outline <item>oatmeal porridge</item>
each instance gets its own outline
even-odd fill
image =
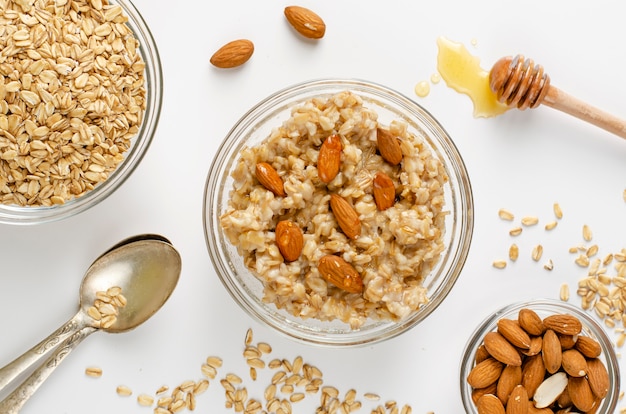
[[[264,285],[264,301],[303,319],[314,318],[324,321],[341,320],[357,330],[367,319],[396,320],[405,318],[429,300],[422,280],[438,262],[444,249],[445,220],[448,213],[444,204],[444,187],[448,179],[444,166],[421,136],[410,133],[404,120],[394,120],[387,125],[379,124],[377,115],[359,95],[346,91],[331,96],[311,99],[291,109],[291,117],[275,128],[261,144],[241,150],[232,173],[233,185],[228,203],[219,221],[228,240],[236,247],[246,266]]]

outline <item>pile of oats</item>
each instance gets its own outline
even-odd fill
[[[0,0],[0,132],[0,204],[26,206],[53,206],[83,195],[107,179],[124,159],[124,153],[130,148],[132,138],[138,133],[146,106],[146,94],[144,74],[145,64],[139,52],[139,42],[126,23],[128,19],[119,5],[109,4],[107,0]]]

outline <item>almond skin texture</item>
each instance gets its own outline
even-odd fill
[[[379,152],[382,158],[390,164],[393,165],[398,165],[402,160],[403,155],[400,144],[398,140],[390,131],[381,128],[377,128],[377,144]]]
[[[495,395],[496,393],[496,385],[497,385],[494,381],[494,383],[484,388],[477,389],[473,388],[472,387],[472,392],[471,397],[474,404],[477,405],[481,397],[485,395],[490,394]]]
[[[536,336],[543,334],[544,328],[543,322],[536,312],[530,309],[523,308],[525,309],[521,309],[518,315],[518,321],[520,325],[529,335]]]
[[[549,408],[535,408],[533,404],[529,404],[529,409],[528,414],[554,414],[554,411]]]
[[[502,335],[497,332],[488,332],[485,336],[483,341],[488,352],[497,360],[507,365],[521,366],[521,358],[518,352]]]
[[[513,390],[507,402],[506,407],[506,414],[527,414],[530,404],[528,394],[526,389],[521,385],[517,385]]]
[[[562,366],[565,372],[569,375],[575,377],[581,377],[587,375],[587,362],[584,356],[578,351],[574,349],[567,349],[562,354]]]
[[[287,220],[283,220],[278,223],[275,231],[276,239],[276,243],[284,259],[289,262],[297,260],[300,256],[303,246],[303,237],[302,230],[294,222]]]
[[[527,332],[522,329],[518,322],[510,319],[503,319],[505,318],[499,320],[497,324],[498,332],[507,339],[510,343],[516,347],[524,349],[530,348],[531,342],[530,337]]]
[[[360,274],[348,263],[338,256],[332,255],[328,255],[321,258],[318,265],[318,269],[322,277],[326,280],[339,288],[351,293],[362,293],[363,289],[363,283]]]
[[[533,336],[531,339],[531,344],[529,348],[524,350],[525,349],[521,350],[522,353],[527,356],[531,356],[536,355],[540,353],[542,348],[542,342],[543,340],[541,336]]]
[[[554,332],[565,335],[577,335],[581,332],[582,328],[582,324],[575,316],[564,314],[559,315],[551,315],[544,318],[543,322],[545,329],[552,329]]]
[[[389,176],[383,172],[378,171],[373,180],[373,194],[378,210],[383,211],[393,206],[395,202],[395,187],[393,182]]]
[[[601,399],[606,397],[610,384],[609,376],[606,367],[602,361],[596,358],[587,360],[587,375],[588,381],[593,393],[596,397]]]
[[[541,354],[537,354],[526,358],[522,367],[522,384],[527,391],[530,397],[534,396],[536,390],[543,381],[545,376],[546,371]]]
[[[317,165],[318,175],[321,181],[327,184],[335,178],[339,171],[340,167],[342,146],[340,137],[336,133],[326,138],[321,147],[319,152]]]
[[[582,353],[585,357],[590,358],[595,358],[599,357],[602,351],[600,344],[594,339],[590,337],[584,336],[579,336],[576,341],[575,348]]]
[[[570,377],[567,388],[570,396],[573,403],[580,411],[585,412],[589,411],[595,406],[595,398],[586,377]]]
[[[341,229],[348,238],[355,239],[359,237],[361,230],[361,223],[357,213],[351,205],[343,198],[335,194],[331,194],[330,203],[331,209]]]
[[[254,45],[250,40],[244,39],[239,39],[228,43],[223,46],[214,53],[210,59],[210,63],[216,67],[221,68],[233,68],[241,65],[248,61],[254,52]]]
[[[468,375],[467,380],[468,384],[474,388],[479,389],[485,388],[496,383],[502,372],[504,367],[502,363],[493,358],[489,358],[474,366]]]
[[[492,394],[486,394],[477,400],[477,408],[478,414],[505,414],[505,409],[503,404],[497,397]]]
[[[544,364],[547,371],[552,374],[558,371],[561,366],[562,360],[562,355],[561,346],[558,338],[554,331],[547,329],[543,337],[542,354]]]
[[[476,351],[475,358],[475,364],[477,364],[483,361],[491,356],[484,346],[484,344],[479,345],[479,346]]]
[[[562,350],[568,350],[573,348],[574,347],[577,340],[577,336],[571,335],[569,335],[557,334]]]
[[[286,194],[284,190],[284,184],[278,173],[270,164],[263,162],[256,164],[256,168],[255,173],[256,177],[259,181],[264,187],[278,196],[285,196]]]
[[[521,384],[522,376],[522,370],[520,366],[513,366],[509,365],[504,368],[498,381],[496,395],[504,405],[507,402],[510,395],[513,390],[516,386]]]
[[[312,11],[306,8],[298,6],[289,6],[284,9],[285,17],[294,29],[303,36],[312,39],[321,39],[325,34],[326,26],[322,18]]]

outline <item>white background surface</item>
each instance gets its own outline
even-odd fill
[[[117,397],[115,387],[123,383],[138,393],[152,394],[161,385],[175,386],[187,379],[201,379],[200,366],[208,355],[220,355],[225,362],[218,378],[231,371],[246,377],[247,369],[241,355],[246,329],[254,328],[255,340],[272,343],[275,358],[300,356],[323,370],[325,382],[342,390],[379,393],[382,402],[392,399],[412,406],[414,413],[462,413],[458,368],[464,344],[477,324],[493,311],[508,303],[539,297],[557,298],[560,283],[570,283],[573,303],[579,303],[574,285],[586,272],[574,264],[568,247],[582,243],[582,224],[590,225],[602,256],[626,247],[626,204],[621,196],[626,186],[626,141],[546,107],[523,112],[513,110],[495,119],[473,119],[471,101],[439,82],[423,100],[413,93],[414,85],[436,73],[437,37],[442,36],[465,44],[487,69],[501,56],[521,53],[544,65],[556,87],[624,118],[626,52],[622,2],[614,1],[436,1],[307,1],[298,4],[314,9],[328,24],[325,38],[314,43],[297,36],[283,17],[284,2],[134,0],[152,30],[162,57],[165,90],[161,119],[153,144],[133,176],[114,194],[98,206],[75,217],[50,224],[22,227],[0,225],[0,365],[4,365],[57,328],[76,312],[79,281],[92,260],[118,240],[137,233],[154,232],[169,237],[184,259],[181,280],[171,299],[155,317],[132,332],[121,335],[95,333],[70,355],[23,410],[23,414],[150,413],[132,398]],[[382,83],[411,97],[428,109],[449,132],[464,158],[472,181],[476,206],[474,240],[464,271],[447,300],[424,322],[401,337],[376,345],[350,350],[314,348],[288,340],[253,322],[228,296],[212,268],[205,245],[201,217],[205,177],[217,147],[231,127],[250,107],[276,90],[309,79],[324,77],[355,77]],[[508,254],[510,223],[501,221],[496,214],[504,206],[518,216],[537,215],[542,222],[516,239],[522,253],[519,261],[503,270],[493,269],[491,262]],[[210,67],[209,58],[220,45],[238,38],[249,38],[256,44],[255,54],[242,68],[225,71]],[[223,388],[215,381],[198,400],[196,413],[225,413]],[[559,202],[565,214],[556,230],[546,233],[542,225],[553,219],[552,203]],[[267,376],[246,383],[250,396],[261,399]],[[538,243],[544,244],[544,260],[536,264],[529,258],[532,247]],[[100,366],[105,373],[98,380],[84,376],[87,366]],[[313,413],[317,397],[297,406],[294,413]],[[549,257],[555,264],[551,273],[541,267]]]

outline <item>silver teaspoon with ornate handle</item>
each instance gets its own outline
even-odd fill
[[[29,398],[67,355],[85,338],[96,330],[102,330],[112,333],[126,332],[140,325],[158,311],[171,295],[178,281],[182,265],[180,255],[167,239],[161,236],[148,234],[131,237],[117,244],[94,261],[87,271],[80,287],[80,308],[77,314],[54,333],[17,359],[0,370],[0,391],[44,356],[53,351],[49,359],[42,364],[20,385],[0,403],[0,414],[17,414]],[[93,308],[98,299],[102,300],[102,292],[107,292],[110,288],[123,293],[124,303],[114,310],[114,316],[105,324],[93,317]]]

